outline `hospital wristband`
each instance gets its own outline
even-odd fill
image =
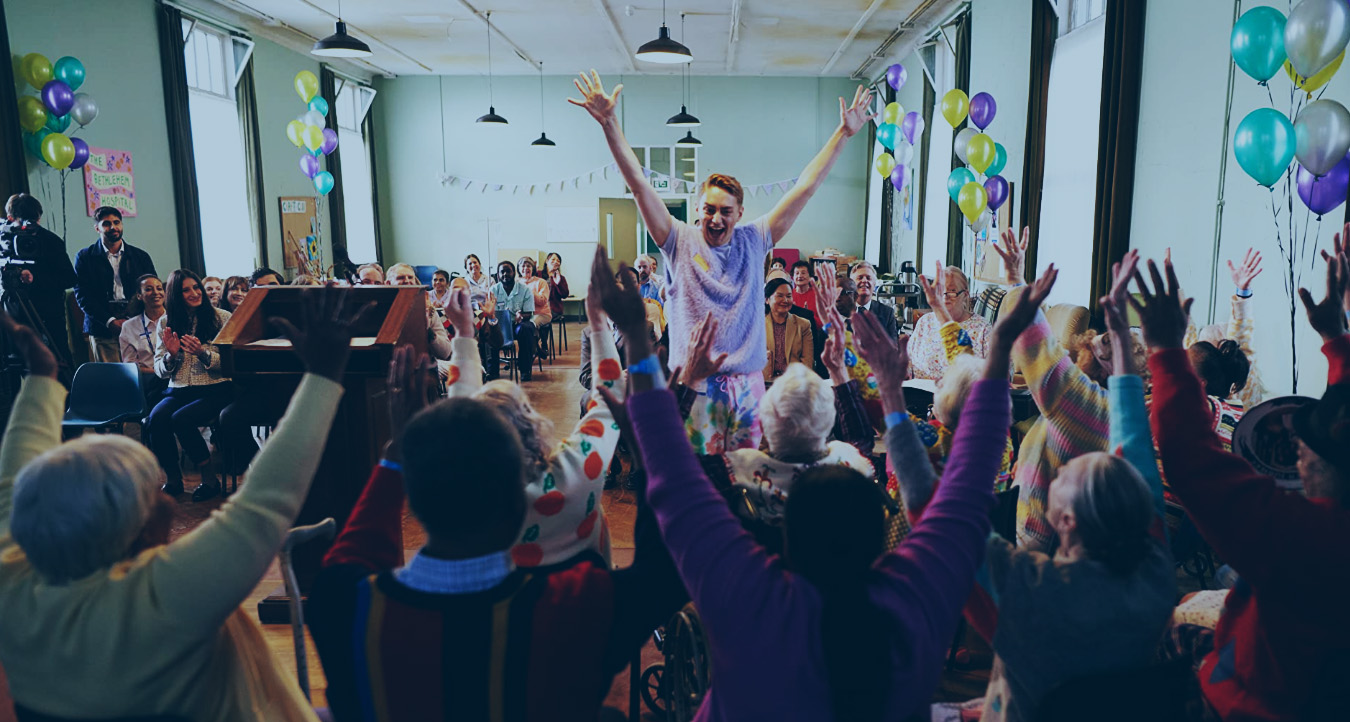
[[[884,418],[885,425],[887,429],[900,425],[906,422],[908,418],[906,412],[894,411],[885,415]]]

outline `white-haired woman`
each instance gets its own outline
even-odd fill
[[[34,333],[0,313],[0,326],[19,346],[31,372],[18,394],[0,450],[0,609],[0,655],[20,717],[82,719],[171,717],[201,720],[316,720],[292,673],[281,669],[257,626],[240,605],[269,568],[310,487],[340,398],[353,321],[342,312],[341,291],[312,291],[321,299],[307,311],[304,333],[283,322],[285,333],[308,370],[279,425],[249,471],[249,480],[212,518],[167,546],[172,502],[158,490],[164,475],[151,451],[121,436],[87,436],[62,445],[61,424],[66,392],[56,380],[56,361]]]
[[[984,359],[992,327],[984,317],[974,314],[968,279],[960,269],[954,266],[943,267],[938,263],[933,282],[941,285],[937,303],[929,303],[935,311],[925,315],[915,324],[910,343],[910,353],[913,377],[921,379],[941,379],[947,368],[948,361],[942,330],[947,321],[956,323],[955,332],[965,337],[963,343],[968,344],[975,356]]]

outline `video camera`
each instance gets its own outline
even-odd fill
[[[18,276],[21,269],[34,265],[37,252],[37,223],[30,220],[21,220],[10,217],[0,222],[0,290],[8,291],[18,287],[19,281]]]

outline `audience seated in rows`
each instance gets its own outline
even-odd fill
[[[224,281],[221,301],[217,308],[233,313],[243,301],[250,287],[248,279],[242,276],[231,276]]]
[[[155,374],[154,361],[155,345],[165,313],[166,296],[164,286],[160,279],[152,274],[144,274],[138,280],[139,292],[137,298],[141,305],[141,313],[123,322],[119,338],[121,362],[136,364],[140,375],[141,389],[146,400],[146,411],[153,409],[159,403],[168,387],[168,381]],[[148,424],[142,424],[142,442],[149,446]]]
[[[973,313],[973,304],[969,291],[969,282],[963,271],[953,265],[943,269],[939,263],[935,276],[942,275],[944,282],[942,304],[951,320],[955,322],[969,339],[972,350],[977,357],[984,359],[992,327],[984,317]],[[940,330],[941,322],[938,316],[930,312],[916,322],[911,336],[910,347],[914,378],[939,380],[945,371],[947,359]],[[1005,241],[1011,237],[1009,232],[1005,237]]]
[[[357,268],[357,280],[360,285],[383,285],[386,281],[384,270],[378,263],[370,263],[362,265]]]
[[[212,306],[219,307],[224,288],[223,282],[219,277],[213,276],[205,276],[202,281],[203,288],[208,300]]]
[[[532,370],[536,351],[537,331],[531,319],[534,314],[534,296],[532,290],[516,280],[514,263],[503,260],[497,267],[499,281],[492,287],[491,292],[497,300],[496,318],[489,318],[489,323],[496,324],[500,327],[504,344],[516,343],[517,357],[515,361],[521,381],[532,381]],[[488,365],[487,376],[489,380],[496,379],[499,374],[499,364],[494,361]]]
[[[445,325],[428,295],[425,312],[427,327],[428,351],[432,358],[441,361],[448,361],[451,356],[451,344]],[[395,286],[423,286],[410,264],[398,263],[388,267],[386,285]]]
[[[554,318],[562,318],[565,314],[562,301],[571,294],[565,277],[561,271],[562,260],[560,254],[551,251],[546,258],[546,269],[549,288],[549,313]]]

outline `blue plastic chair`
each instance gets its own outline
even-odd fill
[[[431,286],[433,281],[435,272],[439,269],[434,265],[419,265],[414,267],[414,271],[420,282],[426,286]]]
[[[72,383],[68,407],[62,422],[63,428],[92,428],[101,432],[125,422],[139,422],[146,413],[144,396],[141,387],[139,370],[135,364],[91,362],[77,367]]]

